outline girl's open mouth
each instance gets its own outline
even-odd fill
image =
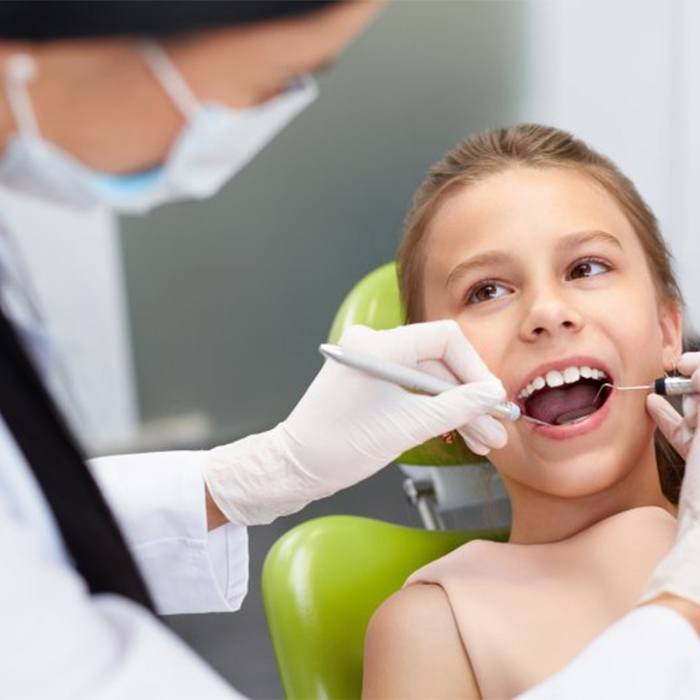
[[[518,395],[517,400],[523,414],[549,424],[545,426],[529,424],[533,430],[543,435],[557,439],[571,438],[597,428],[607,415],[609,408],[609,400],[612,390],[604,384],[613,382],[606,370],[586,365],[571,365],[560,370],[549,370],[543,375],[534,377]]]

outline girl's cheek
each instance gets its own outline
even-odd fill
[[[502,342],[503,335],[491,328],[471,323],[458,322],[464,335],[490,370],[499,376],[499,370],[501,369],[503,348],[507,346],[508,342]]]

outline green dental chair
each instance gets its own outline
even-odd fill
[[[355,516],[329,516],[308,521],[290,530],[273,545],[263,567],[262,592],[270,633],[285,694],[288,700],[359,698],[361,690],[364,634],[371,615],[383,601],[400,588],[407,577],[418,568],[473,538],[506,540],[507,531],[504,527],[463,531],[444,531],[438,514],[433,509],[434,492],[419,479],[409,478],[404,485],[408,498],[417,506],[427,530],[411,528]],[[337,342],[347,326],[359,323],[378,329],[386,329],[401,325],[402,319],[395,265],[391,262],[370,273],[349,293],[338,311],[328,341]],[[461,441],[448,445],[437,438],[406,453],[396,460],[413,474],[420,467],[440,468],[459,467],[459,472],[471,472],[462,466],[482,464],[484,459],[471,454]]]

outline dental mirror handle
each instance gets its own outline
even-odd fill
[[[394,383],[407,389],[421,392],[432,395],[436,395],[455,388],[458,384],[440,379],[431,375],[409,367],[345,349],[339,346],[330,344],[321,344],[318,349],[324,357],[334,360],[342,364],[362,371],[372,376]],[[512,402],[504,402],[494,406],[488,411],[492,416],[516,422],[522,415],[519,406]]]

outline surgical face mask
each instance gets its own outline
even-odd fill
[[[119,213],[141,214],[167,202],[206,198],[214,194],[261,150],[296,116],[315,99],[318,91],[314,80],[307,75],[299,79],[284,93],[254,108],[238,110],[216,104],[202,104],[194,96],[183,78],[162,48],[153,42],[145,42],[143,46],[144,57],[152,72],[185,117],[186,123],[163,163],[151,171],[126,175],[111,175],[93,170],[41,136],[27,89],[27,83],[36,71],[31,57],[22,54],[11,57],[7,62],[6,87],[8,101],[18,127],[18,133],[10,140],[4,154],[0,154],[0,185],[54,202],[80,208],[103,206]]]

